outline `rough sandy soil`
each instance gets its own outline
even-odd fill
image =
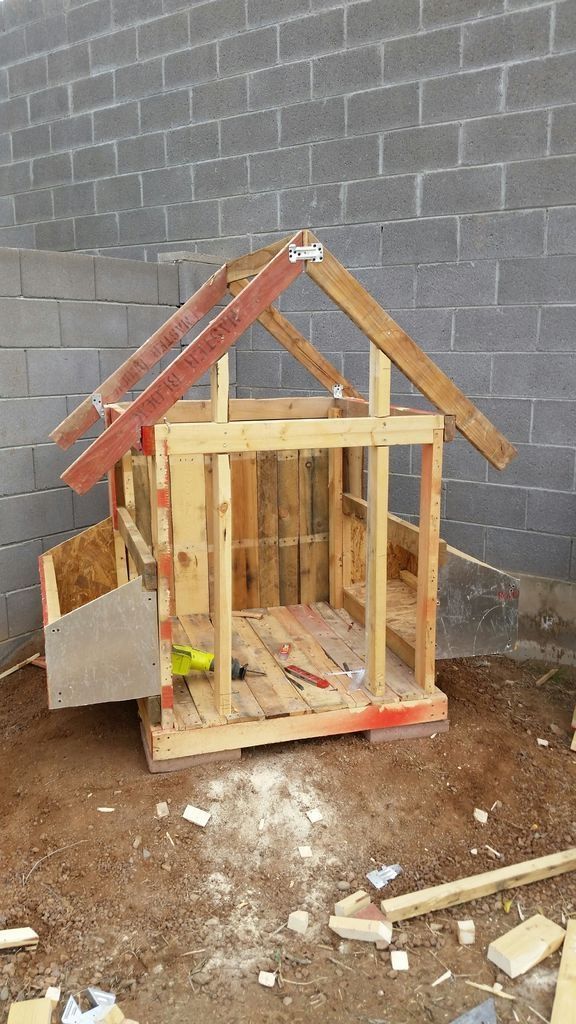
[[[47,984],[61,984],[67,994],[93,983],[115,991],[126,1014],[143,1024],[320,1022],[329,1021],[392,1024],[448,1022],[487,998],[464,983],[502,981],[516,1002],[497,1001],[500,1022],[549,1020],[559,954],[513,983],[486,961],[486,945],[526,916],[540,910],[558,922],[576,911],[576,873],[510,892],[511,907],[500,895],[396,926],[393,946],[409,950],[410,972],[393,975],[389,954],[362,943],[342,943],[326,926],[334,902],[348,889],[371,888],[364,876],[375,864],[400,862],[404,872],[386,891],[391,895],[576,845],[575,755],[569,751],[571,714],[576,700],[575,674],[566,669],[539,689],[533,684],[547,666],[494,660],[441,663],[438,683],[449,695],[451,731],[434,739],[372,746],[357,736],[250,750],[241,761],[161,776],[147,774],[134,704],[47,712],[42,671],[31,666],[0,684],[0,927],[30,925],[41,935],[37,953],[0,954],[0,1022],[5,1020],[11,999],[42,994]],[[453,921],[472,916],[477,924],[476,946],[458,948]],[[301,907],[310,911],[311,926],[304,937],[281,929],[290,911]],[[213,812],[205,830],[184,821],[180,814],[188,801]],[[284,985],[267,990],[257,985],[258,970],[279,968]],[[472,820],[475,806],[488,810],[499,800],[485,827]],[[154,808],[160,799],[170,802],[170,817],[158,821]],[[324,821],[311,826],[304,811],[319,807]],[[312,846],[313,858],[302,861],[297,850],[302,843]],[[435,988],[430,984],[448,968],[454,977]],[[550,740],[548,749],[537,746],[537,736]]]

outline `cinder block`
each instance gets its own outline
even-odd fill
[[[458,480],[477,481],[487,481],[487,467],[486,460],[464,439],[457,435],[456,439],[450,444],[445,446],[442,471],[444,479],[448,481]],[[447,488],[447,494],[445,506],[445,515],[449,514],[451,486],[450,482]],[[418,473],[421,468],[421,460],[414,458],[412,468],[413,472]],[[457,515],[449,517],[459,519]],[[479,522],[475,518],[473,522]]]
[[[458,163],[458,147],[459,125],[445,125],[410,128],[383,134],[383,173],[392,174],[453,166]]]
[[[454,381],[465,394],[473,396],[489,395],[491,379],[491,360],[487,359],[485,354],[471,353],[443,352],[435,355],[434,360],[447,376]]]
[[[108,492],[106,483],[102,482],[95,485],[88,494],[80,495],[72,493],[73,504],[74,526],[78,528],[85,528],[106,518],[109,514]]]
[[[99,75],[80,79],[73,82],[71,87],[72,107],[75,112],[110,105],[114,99],[114,76],[112,72],[106,72]]]
[[[17,249],[7,249],[0,249],[0,295],[5,296],[14,296],[21,295],[20,255]]]
[[[452,318],[453,314],[451,309],[397,310],[389,310],[394,320],[427,352],[432,353],[450,350],[451,346],[452,324]]]
[[[92,72],[117,68],[124,65],[135,63],[137,59],[137,38],[136,29],[132,27],[106,35],[103,35],[91,40],[90,45],[92,68]]]
[[[526,517],[527,491],[518,487],[489,485],[485,483],[463,482],[452,480],[447,490],[447,497],[444,515],[448,519],[485,525],[493,525],[518,529],[524,529]]]
[[[99,378],[98,352],[79,349],[32,349],[27,352],[27,359],[29,382],[29,392],[31,396],[48,395],[65,395],[80,391],[89,393],[97,383]]]
[[[234,78],[219,80],[198,85],[193,89],[193,121],[208,121],[240,113],[247,110],[247,81],[246,76],[239,76]]]
[[[356,46],[371,41],[378,42],[389,37],[403,36],[417,31],[419,27],[419,5],[418,0],[403,0],[399,3],[384,5],[378,0],[367,0],[367,2],[356,3],[349,6],[347,10],[347,46]]]
[[[527,495],[527,513],[526,526],[528,530],[534,530],[556,534],[573,535],[576,521],[576,494],[572,493],[555,492],[540,489],[529,491]]]
[[[219,152],[219,144],[218,125],[216,121],[183,127],[166,133],[166,140],[167,160],[169,164],[182,163],[186,162],[210,160],[218,156]]]
[[[118,26],[125,25],[145,20],[151,13],[149,0],[112,0],[112,11],[114,24]],[[171,6],[165,3],[164,8],[169,11]]]
[[[458,70],[460,66],[460,31],[456,27],[406,36],[388,41],[384,45],[384,81],[418,80],[436,75]]]
[[[34,468],[31,448],[19,447],[15,448],[0,448],[0,496],[19,494],[34,490]],[[2,577],[2,590],[8,589]]]
[[[211,2],[202,3],[192,7],[190,13],[190,40],[192,45],[216,40],[221,38],[225,35],[233,35],[244,30],[246,26],[246,16],[244,0],[211,0]]]
[[[72,42],[82,39],[87,39],[100,34],[110,28],[112,19],[110,0],[93,0],[93,2],[78,6],[69,11],[67,15],[67,21],[68,39]]]
[[[128,308],[128,346],[137,347],[144,343],[175,311],[175,307],[171,308],[150,306],[143,306],[130,304]],[[118,342],[119,348],[122,342]],[[178,271],[174,266],[173,270]]]
[[[554,35],[554,50],[570,50],[576,48],[576,11],[573,4],[568,3],[562,5],[557,9],[556,13]]]
[[[464,523],[459,523],[442,519],[441,524],[441,537],[450,545],[481,561],[485,560],[484,554],[486,527]],[[446,488],[449,492],[451,484],[449,480]]]
[[[273,149],[278,145],[279,137],[279,125],[277,111],[272,110],[245,114],[234,117],[225,118],[220,124],[222,156],[228,156]]]
[[[419,87],[416,82],[402,85],[370,90],[350,95],[346,99],[348,116],[347,121],[347,130],[349,135],[356,135],[419,124]],[[338,135],[340,131],[336,131],[331,134]]]
[[[164,207],[147,206],[143,209],[118,213],[119,235],[120,244],[130,244],[160,242],[165,241],[167,237],[166,220],[166,211]]]
[[[371,743],[391,742],[430,738],[440,733],[449,732],[449,723],[446,719],[429,722],[416,723],[403,726],[394,726],[380,729],[368,730],[364,732],[365,738]],[[404,970],[406,966],[399,968]],[[407,959],[403,962],[407,964]]]
[[[31,166],[29,161],[24,161],[0,167],[0,195],[17,193],[27,191],[31,186]]]
[[[422,214],[433,216],[454,213],[464,213],[497,209],[501,206],[502,170],[498,165],[489,167],[467,168],[426,173],[422,179]]]
[[[178,266],[167,264],[158,264],[159,303],[165,305],[178,306],[180,301],[179,288],[179,281]]]
[[[495,527],[489,527],[486,531],[485,557],[487,562],[512,573],[517,572],[528,573],[550,577],[568,578],[570,562],[570,538],[548,535],[541,533],[535,534],[518,530],[499,529]]]
[[[75,247],[79,249],[90,249],[117,245],[119,239],[118,222],[118,215],[114,213],[81,217],[74,218],[74,229]]]
[[[14,221],[14,201],[12,196],[5,196],[0,198],[0,225],[5,226],[13,225]]]
[[[523,109],[574,102],[574,81],[576,74],[576,53],[568,54],[514,64],[509,68],[506,101],[508,109]]]
[[[308,142],[313,142],[326,138],[336,138],[344,135],[345,116],[344,101],[343,97],[301,103],[286,107],[280,110],[280,134],[282,146],[291,145]]]
[[[251,332],[251,342],[252,350],[257,351],[266,351],[279,352],[278,343],[269,332],[256,322],[253,324]],[[290,313],[290,323],[306,338],[311,339],[310,315],[306,313]],[[332,336],[327,349],[332,350],[334,347],[334,339]],[[324,314],[326,317],[330,314]],[[355,330],[352,324],[352,329]]]
[[[95,257],[96,298],[107,301],[149,303],[157,304],[158,300],[158,287],[157,268],[155,264],[148,264],[142,261],[113,259],[104,257]],[[84,389],[79,387],[76,393],[81,393]],[[86,390],[91,392],[92,385]]]
[[[123,173],[161,167],[165,165],[165,133],[157,133],[130,139],[122,140],[117,143],[118,161],[118,173]]]
[[[311,63],[307,61],[302,61],[267,69],[248,75],[248,84],[249,108],[254,109],[290,105],[311,99]]]
[[[238,195],[248,191],[248,161],[246,155],[224,159],[197,163],[194,167],[194,194],[196,199],[204,199],[229,195]],[[255,158],[256,164],[260,157]]]
[[[64,255],[42,252],[22,251],[21,256],[22,278],[22,294],[26,296],[39,297],[72,298],[93,299],[95,295],[94,284],[94,269],[92,257],[79,254]]]
[[[506,207],[546,206],[567,205],[576,202],[576,156],[561,156],[509,164],[506,169]]]
[[[58,218],[69,216],[90,214],[95,212],[94,183],[92,181],[77,184],[63,185],[53,189],[54,211],[54,216]]]
[[[419,479],[413,476],[397,474],[390,476],[390,489],[389,493],[390,511],[394,514],[404,516],[418,515],[420,483]]]
[[[312,182],[341,181],[370,178],[379,175],[379,140],[377,135],[369,135],[360,138],[344,139],[321,143],[311,146],[312,168]],[[307,151],[302,149],[293,151],[307,157]],[[283,158],[284,149],[279,155]]]
[[[148,171],[142,174],[142,181],[143,203],[144,207],[188,201],[192,199],[192,178],[190,164],[179,167]]]
[[[439,25],[460,22],[465,20],[484,17],[502,12],[504,8],[504,0],[465,0],[422,0],[422,12],[423,24],[427,27],[434,27]]]
[[[72,493],[67,487],[55,490],[9,497],[0,499],[0,544],[10,544],[46,536],[50,534],[70,529],[73,525],[72,506]]]
[[[33,93],[46,87],[48,83],[47,74],[47,61],[46,56],[41,56],[12,65],[8,70],[9,89],[11,96]]]
[[[275,27],[268,27],[237,35],[219,41],[218,46],[219,73],[222,77],[254,71],[275,64],[278,58],[278,50],[277,31]]]
[[[280,58],[284,61],[288,61],[306,56],[316,57],[320,54],[344,48],[344,9],[336,10],[302,17],[280,25],[279,35],[280,41]]]
[[[550,256],[541,258],[505,260],[501,263],[498,293],[498,302],[505,305],[523,303],[567,303],[576,302],[576,256]]]
[[[47,60],[48,74],[48,84],[52,85],[69,82],[89,75],[90,71],[89,45],[85,42],[72,46],[67,46],[63,49],[56,49],[48,54]],[[56,45],[61,46],[66,37],[62,34]],[[42,20],[38,27],[43,28]]]
[[[108,143],[75,151],[73,155],[73,166],[74,178],[79,180],[97,178],[115,174],[116,170],[116,152],[114,144]]]
[[[6,594],[9,635],[14,637],[38,628],[42,625],[42,607],[40,589],[39,585],[26,589]]]
[[[34,126],[22,129],[12,132],[12,156],[14,160],[19,160],[34,156],[50,151],[50,130],[49,125],[34,125]]]
[[[180,125],[190,123],[190,95],[189,90],[180,90],[146,98],[140,102],[141,132],[147,132],[161,130]]]
[[[39,491],[62,487],[61,475],[90,444],[90,440],[83,440],[75,443],[70,449],[64,451],[54,444],[42,444],[34,446],[34,465],[35,485],[32,489]]]
[[[189,23],[187,10],[149,21],[138,27],[138,53],[141,60],[160,54],[170,53],[188,46],[189,42]]]
[[[474,401],[481,410],[513,443],[520,442],[527,442],[530,437],[532,401],[526,399],[480,398]]]
[[[255,231],[266,231],[278,227],[278,198],[276,193],[264,193],[262,194],[237,197],[221,200],[222,231],[227,234],[250,234]]]
[[[281,388],[281,369],[283,356],[278,345],[276,352],[265,352],[237,351],[237,371],[240,379],[246,381],[258,381],[259,387],[274,388]]]
[[[555,399],[572,399],[574,375],[576,371],[576,353],[556,355],[553,361],[548,354],[527,353],[520,359],[511,359],[506,355],[494,355],[493,360],[494,365],[492,391],[493,395],[540,399],[548,398]]]
[[[53,214],[52,192],[48,190],[38,190],[20,195],[14,196],[14,210],[16,223],[27,223],[53,219]]]
[[[533,408],[532,440],[536,443],[565,445],[567,439],[576,436],[576,401],[534,401]]]
[[[35,227],[35,238],[36,246],[40,249],[50,251],[69,251],[73,250],[75,246],[74,229],[74,220],[70,218],[37,223]]]
[[[34,187],[39,187],[58,184],[70,181],[72,177],[71,156],[69,153],[63,153],[35,159],[32,164],[32,171]]]
[[[282,389],[289,392],[294,391],[315,394],[325,394],[325,389],[316,380],[291,354],[284,352],[280,354],[281,366],[281,375]],[[343,368],[343,358],[340,352],[326,353],[329,360],[341,373]],[[268,354],[273,357],[273,352]],[[258,353],[259,357],[264,353]],[[255,382],[258,377],[254,377]]]
[[[46,397],[41,399],[4,399],[0,401],[0,444],[7,447],[31,444],[46,438],[55,425],[66,416],[66,404],[63,398]]]
[[[67,86],[59,85],[30,95],[29,99],[30,115],[31,122],[52,120],[70,114],[69,94]]]
[[[348,184],[346,199],[346,220],[354,222],[378,221],[384,217],[389,220],[415,217],[417,212],[417,179],[413,174],[400,176],[353,182]]]
[[[547,114],[544,110],[526,113],[503,115],[472,120],[465,123],[462,131],[463,163],[470,164],[493,163],[527,158],[546,154],[547,141]]]
[[[381,51],[378,46],[373,45],[329,55],[314,60],[312,64],[313,78],[313,97],[340,95],[344,92],[354,92],[382,85],[382,70]]]
[[[503,73],[501,68],[490,68],[485,70],[465,73],[432,79],[422,83],[422,119],[426,123],[472,117],[494,113],[500,110],[502,101],[502,77]]]
[[[306,328],[304,314],[300,319],[300,329],[304,326],[304,333],[320,351],[331,352],[338,348],[344,351],[359,351],[364,352],[366,348],[365,336],[344,313],[336,310],[332,312],[312,313],[310,327]],[[295,324],[295,316],[290,316],[290,321]],[[255,348],[255,338],[252,344]],[[276,344],[272,339],[272,345]]]
[[[9,61],[18,61],[27,56],[27,49],[25,29],[17,28],[11,31],[4,31],[0,37],[0,60],[5,67]]]
[[[219,218],[217,201],[202,201],[172,205],[167,208],[167,231],[168,239],[185,239],[194,240],[198,238],[216,238],[219,233]]]
[[[36,245],[36,234],[38,226],[29,225],[23,226],[9,226],[0,228],[0,246],[14,246],[22,248],[30,248]]]
[[[8,626],[8,622],[6,601],[6,597],[3,593],[0,597],[0,640],[3,641],[7,640],[9,635]]]
[[[544,253],[545,211],[540,210],[512,213],[481,214],[461,218],[460,255],[462,259],[482,259],[496,257],[529,256],[538,256]]]
[[[0,336],[0,346],[9,347],[15,343],[15,339],[25,343],[26,348],[37,347],[60,347],[60,333],[57,302],[49,300],[36,300],[20,298],[0,298],[0,321],[2,325]]]
[[[27,97],[17,97],[0,103],[0,119],[4,130],[7,130],[23,126],[29,123],[29,117]]]
[[[386,264],[421,263],[432,263],[440,260],[451,261],[456,260],[458,255],[457,226],[457,218],[438,218],[407,220],[382,224],[382,262]]]
[[[115,140],[125,137],[139,135],[139,124],[138,103],[133,102],[108,107],[94,111],[93,117],[94,127],[93,135],[95,143],[110,140]],[[143,125],[143,130],[150,130],[150,126]]]
[[[535,306],[460,309],[455,310],[454,346],[457,351],[491,352],[496,351],[525,352],[535,350],[537,346],[538,326],[538,312]]]
[[[477,263],[447,263],[423,265],[418,267],[417,288],[417,304],[425,306],[462,306],[473,305],[477,306],[494,304],[496,287],[496,261],[482,261]]]
[[[309,9],[309,0],[291,0],[290,7],[286,5],[285,0],[247,0],[248,26],[263,24],[276,24],[287,18],[308,13]]]
[[[554,352],[562,351],[569,352],[574,351],[574,339],[576,335],[576,306],[551,306],[542,308],[541,313],[540,334],[538,348],[543,351]]]
[[[139,207],[142,205],[140,176],[133,174],[100,179],[96,183],[96,199],[97,209],[99,213]]]
[[[127,312],[125,304],[93,302],[89,303],[64,301],[59,303],[62,346],[72,348],[83,348],[122,347],[128,345]]]
[[[201,46],[197,46],[168,55],[164,59],[164,84],[168,89],[180,86],[191,86],[214,79],[218,77],[218,69],[217,48],[216,44],[211,43]]]
[[[26,588],[36,585],[38,581],[38,558],[42,551],[42,546],[40,540],[33,540],[22,543],[0,548],[0,577],[2,581],[2,591],[9,592],[21,588]]]
[[[91,143],[93,139],[92,117],[88,114],[65,118],[51,123],[50,126],[52,147],[54,151],[67,150]],[[70,153],[66,152],[61,156],[66,156],[71,164]]]
[[[373,269],[360,269],[355,273],[359,280],[385,309],[394,308],[410,308],[415,306],[416,276],[416,267],[407,266],[391,266],[377,267]]]
[[[311,226],[316,227],[321,225],[339,223],[342,219],[344,185],[334,184],[288,189],[280,193],[280,228],[297,228],[301,226]]]
[[[549,48],[550,26],[550,7],[476,21],[463,26],[463,66],[481,66],[530,58],[547,53]]]
[[[550,152],[554,155],[566,153],[572,153],[576,148],[576,104],[571,106],[553,108],[551,112],[552,123],[551,127]]]

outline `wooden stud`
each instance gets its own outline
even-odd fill
[[[156,561],[138,529],[132,517],[126,508],[118,506],[118,530],[136,568],[137,573],[141,575],[144,588],[152,591],[157,589],[157,578]]]
[[[214,597],[213,615],[215,664],[214,669],[214,690],[217,712],[224,717],[232,713],[232,686],[231,677],[232,643],[232,492],[230,460],[228,455],[213,455],[213,495]],[[226,423],[228,418],[229,384],[228,356],[224,356],[211,370],[211,402],[213,418],[217,422]]]
[[[57,581],[53,557],[49,552],[39,556],[39,565],[41,586],[43,613],[43,624],[46,626],[58,619],[61,615]]]
[[[166,441],[156,439],[156,455],[151,458],[155,486],[152,492],[153,518],[155,525],[156,545],[154,551],[157,563],[157,580],[160,672],[162,723],[163,728],[174,728],[176,724],[174,716],[174,701],[172,667],[172,618],[175,614],[170,475]]]
[[[556,876],[576,869],[576,848],[571,848],[564,851],[519,863],[407,894],[382,900],[381,909],[392,922],[404,920],[438,910],[455,906],[505,890],[514,888]]]
[[[433,444],[422,447],[422,452],[417,583],[415,677],[418,684],[428,693],[434,690],[439,548],[443,439],[443,431],[435,430]]]
[[[170,456],[170,467],[176,614],[209,613],[209,605],[207,526],[207,498],[205,480],[205,456],[201,455]]]
[[[367,686],[375,695],[385,695],[386,658],[386,593],[387,571],[387,534],[389,451],[387,447],[370,448],[369,463],[366,556],[366,628]],[[389,412],[390,392],[390,360],[372,345],[370,351],[370,388],[369,409],[371,416],[387,416]]]
[[[330,604],[335,608],[342,608],[343,588],[343,556],[344,528],[342,508],[343,482],[343,449],[330,449],[329,456],[328,495],[329,507],[329,596]],[[329,415],[334,418],[342,418],[342,409],[332,409]]]
[[[212,366],[210,371],[211,391],[211,417],[214,422],[221,423],[226,423],[229,419],[229,357],[227,353]]]
[[[456,426],[467,439],[495,468],[504,469],[517,453],[513,446],[434,363],[409,335],[404,332],[357,280],[339,262],[324,246],[323,262],[319,263],[306,261],[306,272],[320,287],[352,320],[383,353],[391,359],[402,373],[442,412],[456,417]],[[316,240],[310,232],[311,242]]]
[[[148,371],[152,369],[171,348],[195,326],[224,295],[226,288],[226,267],[224,266],[192,296],[141,346],[87,398],[52,431],[50,438],[63,448],[67,448],[84,433],[98,418],[98,413],[91,399],[99,394],[103,403],[115,402],[136,385]],[[124,455],[125,448],[118,457]]]
[[[567,922],[564,942],[550,1024],[576,1024],[576,919],[572,919]]]
[[[141,429],[145,426],[155,424],[167,411],[218,359],[222,357],[258,316],[302,271],[304,263],[290,263],[288,259],[288,247],[284,247],[250,283],[238,298],[233,299],[138,397],[91,445],[62,475],[62,479],[79,493],[84,493],[131,447],[138,442]],[[302,236],[299,232],[292,240],[297,244]]]

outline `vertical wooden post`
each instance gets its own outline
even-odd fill
[[[155,455],[151,458],[155,488],[151,491],[152,517],[155,524],[153,531],[155,542],[154,553],[157,561],[158,581],[157,597],[158,605],[160,671],[161,693],[161,720],[163,728],[175,728],[173,685],[171,660],[172,650],[172,617],[175,613],[171,503],[169,464],[166,440],[160,440],[156,436]]]
[[[339,448],[329,449],[328,483],[329,515],[329,600],[332,607],[341,608],[343,604],[343,532],[344,528],[342,506],[343,482],[343,449]],[[329,409],[329,418],[342,417],[342,409]]]
[[[427,693],[433,692],[435,683],[435,662],[438,568],[443,442],[443,430],[435,430],[432,444],[422,446],[422,457],[420,503],[416,616],[415,677],[417,683]]]
[[[232,604],[232,498],[230,456],[216,453],[213,457],[213,535],[214,557],[214,597],[213,620],[215,646],[214,691],[217,710],[221,715],[231,714]],[[216,422],[228,422],[229,377],[228,356],[226,355],[211,368],[211,394],[212,416]]]
[[[367,518],[366,611],[365,617],[367,685],[374,694],[381,696],[385,695],[386,655],[387,537],[389,455],[388,446],[370,447],[369,454],[368,500]],[[390,361],[375,345],[370,344],[370,357],[369,412],[371,416],[387,416],[390,411],[390,384],[391,368]]]

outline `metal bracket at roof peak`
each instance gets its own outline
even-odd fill
[[[91,396],[91,401],[97,413],[100,418],[104,419],[104,405],[102,400],[102,396],[100,393],[96,393]]]
[[[323,245],[319,242],[306,245],[299,246],[291,243],[288,248],[288,254],[289,262],[293,263],[298,261],[309,260],[312,262],[323,262]]]

